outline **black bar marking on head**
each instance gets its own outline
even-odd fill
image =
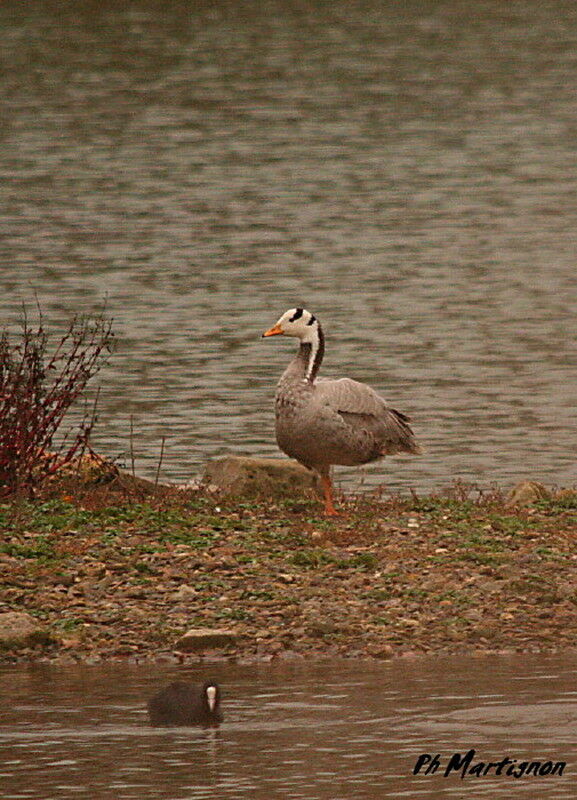
[[[293,322],[300,318],[303,314],[303,309],[298,307],[295,311],[295,312],[291,318],[290,317],[289,322]]]
[[[307,323],[307,325],[311,325],[316,321],[316,317],[315,316],[311,314],[311,317]]]

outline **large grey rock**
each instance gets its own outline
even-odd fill
[[[0,647],[6,648],[31,646],[39,644],[48,644],[54,641],[52,636],[29,614],[22,612],[6,612],[0,614]]]
[[[190,652],[200,652],[205,650],[225,648],[235,643],[236,636],[233,631],[224,629],[210,629],[198,628],[187,631],[176,643],[176,648],[181,651]]]
[[[295,461],[285,459],[259,458],[236,456],[228,456],[210,461],[205,468],[204,481],[218,488],[223,492],[240,496],[263,497],[293,497],[301,499],[308,492],[319,493],[318,479],[315,474]]]

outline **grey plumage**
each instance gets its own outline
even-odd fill
[[[347,378],[334,379],[316,378],[324,353],[324,335],[318,320],[305,309],[289,309],[264,336],[283,334],[298,337],[301,343],[296,356],[290,363],[278,383],[275,398],[276,434],[279,447],[287,454],[320,474],[325,492],[325,511],[330,514],[334,513],[329,472],[331,464],[356,465],[368,463],[387,455],[405,452],[415,454],[421,450],[409,425],[409,417],[387,406],[386,402],[366,384]]]

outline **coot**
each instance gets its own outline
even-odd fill
[[[188,726],[193,725],[216,726],[223,720],[219,709],[220,703],[220,690],[218,684],[213,681],[206,681],[201,688],[188,683],[176,681],[166,687],[150,699],[148,703],[148,708],[151,724],[155,726]]]

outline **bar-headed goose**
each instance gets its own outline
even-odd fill
[[[319,472],[325,499],[325,514],[336,515],[329,469],[332,464],[357,465],[368,463],[387,455],[405,452],[415,454],[422,452],[409,425],[409,417],[387,406],[384,400],[367,385],[348,378],[332,379],[316,378],[324,353],[324,337],[322,329],[315,316],[303,308],[292,308],[284,313],[273,327],[263,333],[265,337],[281,334],[298,338],[300,345],[298,352],[281,377],[277,386],[275,398],[276,436],[280,449],[307,467]]]

